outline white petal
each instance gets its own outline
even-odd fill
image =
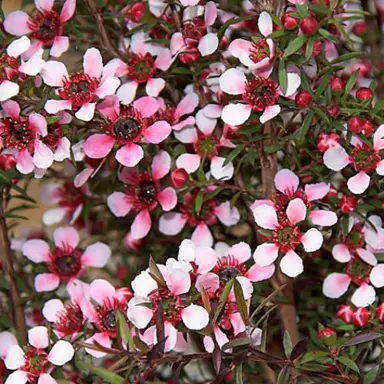
[[[363,284],[356,290],[352,296],[351,300],[354,305],[358,307],[365,307],[371,305],[375,300],[376,294],[375,289],[371,286],[367,284]]]
[[[315,251],[321,248],[323,241],[323,237],[320,231],[314,228],[311,228],[302,236],[301,241],[306,252],[311,252]]]
[[[323,161],[326,166],[326,167],[330,169],[335,171],[339,171],[341,170],[348,165],[350,161],[348,155],[344,149],[345,148],[339,147],[334,147],[329,149],[324,153]]]
[[[182,319],[186,327],[191,330],[200,330],[204,328],[208,325],[209,319],[209,315],[205,308],[197,305],[192,304],[182,310]]]
[[[62,366],[68,362],[73,358],[74,354],[74,349],[70,343],[66,341],[62,340],[59,340],[53,347],[50,352],[48,356],[48,360],[53,364],[58,366]]]
[[[294,251],[288,251],[286,255],[281,259],[280,263],[280,267],[283,273],[290,277],[294,278],[295,277],[302,273],[304,269],[303,264],[302,258],[297,255]]]
[[[198,46],[198,49],[202,56],[206,56],[211,54],[215,52],[218,48],[219,42],[217,35],[214,33],[207,33],[204,37],[200,39]]]

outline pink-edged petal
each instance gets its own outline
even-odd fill
[[[336,171],[340,171],[350,163],[350,161],[349,157],[347,153],[343,147],[339,146],[340,147],[334,147],[329,149],[324,153],[323,160],[326,167],[332,170]]]
[[[195,260],[194,260],[197,265],[197,273],[202,274],[211,271],[216,264],[218,260],[216,252],[211,247],[207,246],[198,246],[196,251]]]
[[[44,137],[48,135],[47,127],[47,123],[45,118],[41,115],[36,113],[33,113],[29,115],[29,122],[32,127],[42,136]]]
[[[112,76],[108,76],[103,80],[95,93],[101,99],[102,99],[108,96],[115,95],[116,91],[120,85],[120,80],[118,77]]]
[[[35,144],[35,152],[33,158],[33,163],[34,163],[36,167],[40,168],[45,169],[49,168],[52,164],[54,159],[53,158],[53,154],[51,150],[47,145],[42,142],[38,140],[37,140]]]
[[[184,170],[188,173],[192,173],[196,171],[199,168],[201,159],[199,155],[193,154],[182,154],[177,158],[176,163],[177,168],[186,169]]]
[[[30,239],[32,240],[27,240],[24,244],[22,249],[23,255],[27,257],[27,258],[35,263],[48,262],[49,260],[50,249],[48,244],[44,241],[40,239]]]
[[[28,14],[22,11],[19,10],[12,12],[8,15],[4,21],[3,25],[5,30],[11,35],[20,36],[28,34],[32,31],[28,24],[29,18]]]
[[[9,375],[6,380],[5,384],[25,384],[25,383],[29,382],[28,376],[27,372],[19,370],[17,370]]]
[[[217,156],[214,156],[211,161],[210,169],[211,171],[212,176],[217,180],[223,180],[221,181],[229,180],[232,178],[234,171],[234,167],[232,162],[227,163],[224,167],[225,158]]]
[[[346,293],[351,282],[351,278],[347,274],[339,273],[332,273],[325,278],[322,289],[325,296],[329,298],[336,299],[340,297]]]
[[[28,331],[28,340],[29,344],[36,348],[40,349],[44,349],[48,347],[49,343],[48,331],[46,327],[42,326],[38,326],[33,328]]]
[[[379,175],[384,176],[384,160],[382,160],[377,164],[376,169],[376,171]]]
[[[270,243],[265,243],[258,246],[257,247],[253,255],[253,260],[254,258],[255,263],[261,266],[268,266],[274,263],[278,256],[279,247],[277,245]]]
[[[202,109],[197,112],[195,116],[195,120],[196,124],[201,132],[206,136],[210,136],[214,130],[216,126],[218,120],[209,118],[205,115],[203,110]]]
[[[193,262],[194,262],[197,255],[197,248],[193,241],[189,239],[184,239],[181,243],[179,247],[178,256],[178,260],[182,261]]]
[[[109,259],[111,255],[111,249],[105,244],[101,242],[97,242],[88,246],[81,257],[81,263],[88,266],[101,268],[105,266]]]
[[[207,56],[215,52],[217,49],[219,45],[219,40],[216,33],[207,33],[206,35],[201,38],[198,45],[198,49],[202,56]]]
[[[359,173],[349,179],[347,183],[348,187],[348,188],[352,193],[357,194],[361,194],[366,191],[366,190],[369,186],[370,182],[370,176],[361,170]]]
[[[178,334],[177,330],[170,322],[166,321],[165,320],[164,327],[165,335],[167,338],[165,345],[164,352],[168,352],[172,350],[175,346],[177,341],[177,334]],[[156,341],[157,343],[157,338]]]
[[[214,1],[210,1],[206,3],[205,8],[204,17],[204,21],[206,26],[210,26],[213,25],[217,17],[217,7]]]
[[[124,84],[117,90],[116,94],[122,104],[127,105],[133,102],[133,101],[135,97],[138,86],[137,82],[131,81],[133,82],[128,82]]]
[[[220,87],[222,91],[228,94],[233,95],[237,95],[242,94],[245,92],[247,81],[244,72],[240,71],[240,70],[235,68],[231,68],[223,73],[220,77]],[[238,124],[232,124],[235,125],[240,125]]]
[[[145,87],[147,95],[154,97],[157,97],[161,92],[164,88],[166,83],[164,79],[160,78],[152,78],[147,81],[146,88]]]
[[[144,155],[143,149],[138,145],[130,142],[118,150],[116,154],[116,158],[119,163],[127,167],[133,167],[138,164],[143,157]]]
[[[286,210],[287,216],[290,222],[295,225],[296,224],[304,220],[306,216],[306,206],[302,199],[298,198],[294,198],[296,199],[291,200],[288,205]]]
[[[252,111],[252,107],[247,104],[236,103],[232,103],[227,105],[223,108],[221,117],[224,122],[232,126],[236,126],[241,125],[247,121],[250,116]]]
[[[220,348],[225,344],[229,342],[229,340],[227,336],[218,326],[214,326],[214,335],[218,345],[219,345]]]
[[[139,329],[142,329],[146,327],[152,319],[153,315],[152,309],[149,308],[142,305],[134,305],[128,307],[127,314],[128,319]]]
[[[200,330],[204,328],[208,325],[209,321],[209,315],[204,307],[192,304],[182,310],[181,315],[184,324],[188,329],[193,330]]]
[[[117,217],[123,217],[127,215],[130,211],[132,207],[132,205],[127,198],[126,194],[122,192],[113,192],[112,194],[108,196],[107,200],[107,204],[112,213]]]
[[[350,261],[352,256],[351,255],[347,246],[343,244],[336,244],[332,249],[332,255],[336,261],[343,263],[349,262]]]
[[[35,0],[35,6],[40,10],[45,11],[49,11],[52,9],[54,2],[54,0]]]
[[[185,225],[188,219],[181,214],[176,212],[169,212],[162,215],[159,220],[159,231],[163,234],[173,236],[177,234],[182,230]]]
[[[80,172],[74,179],[74,186],[77,188],[79,188],[85,184],[94,172],[95,171],[94,168],[86,168]]]
[[[263,204],[264,205],[257,206],[253,211],[255,219],[255,221],[261,228],[273,230],[279,225],[277,215],[275,209],[269,205]]]
[[[79,243],[79,235],[75,228],[69,227],[59,227],[54,231],[53,236],[54,242],[57,247],[64,247],[68,245],[73,248],[76,248]]]
[[[380,264],[373,267],[370,274],[370,280],[371,284],[375,286],[376,288],[380,288],[384,287],[384,264]]]
[[[110,300],[114,297],[116,292],[114,287],[107,281],[102,279],[95,279],[90,285],[90,294],[92,298],[93,299],[100,305],[101,305],[106,301]]]
[[[56,343],[52,348],[48,355],[48,361],[57,366],[61,366],[72,360],[72,359],[74,355],[74,349],[68,341],[60,340],[56,342]]]
[[[75,114],[76,118],[77,118],[80,120],[87,122],[91,120],[92,120],[93,117],[95,112],[96,103],[86,103],[81,106],[81,107]]]
[[[113,137],[108,135],[102,134],[94,134],[86,139],[84,146],[84,150],[85,154],[89,157],[98,159],[106,157],[111,151],[114,145],[115,141]]]
[[[321,247],[323,243],[323,236],[320,231],[314,228],[311,228],[302,236],[301,241],[306,252],[313,252],[321,248]]]
[[[290,170],[288,169],[282,169],[276,173],[274,180],[274,182],[276,189],[282,193],[289,195],[289,194],[293,194],[298,189],[299,183],[299,179],[297,175]]]
[[[69,38],[66,36],[56,36],[50,51],[51,56],[56,57],[60,57],[63,53],[67,51],[69,47]]]
[[[247,300],[251,298],[253,291],[253,285],[251,281],[247,278],[243,276],[239,276],[235,279],[239,282],[243,292],[244,299]],[[232,289],[229,295],[228,299],[232,301],[236,301],[236,295],[235,297],[234,289]]]
[[[34,281],[36,293],[37,292],[49,292],[54,290],[58,287],[60,283],[60,279],[57,275],[50,273],[41,273],[43,274],[38,274],[35,278],[35,283]]]
[[[4,112],[10,117],[14,120],[19,120],[20,112],[20,108],[19,104],[15,101],[11,100],[7,100],[9,101],[4,102],[1,106]]]
[[[86,340],[85,339],[85,343],[90,344],[95,344],[95,341],[96,342],[102,346],[107,348],[111,348],[111,341],[108,332],[103,332],[101,333],[97,333],[95,334],[90,338]],[[107,355],[106,354],[106,353],[101,351],[95,350],[96,349],[85,348],[86,351],[91,355],[96,358],[101,358]]]
[[[137,99],[133,104],[134,108],[139,112],[141,116],[145,118],[149,117],[153,115],[158,111],[160,107],[160,103],[153,97],[147,96]]]
[[[132,224],[131,228],[131,232],[132,236],[136,239],[141,239],[147,235],[150,230],[151,226],[151,218],[148,209],[142,209],[136,216]]]
[[[383,124],[379,126],[375,132],[373,138],[374,145],[374,149],[378,151],[382,149],[384,149],[384,124]]]
[[[3,361],[5,359],[11,346],[16,345],[18,344],[16,337],[11,333],[7,331],[2,331],[4,332],[0,332],[0,357]]]
[[[146,297],[153,291],[158,288],[156,281],[153,279],[147,271],[142,271],[141,273],[134,278],[131,285],[133,290],[135,294],[141,297]]]
[[[19,369],[19,368],[25,364],[24,352],[19,345],[15,344],[11,346],[7,352],[7,354],[4,362],[7,368],[10,369],[14,370]]]
[[[259,15],[258,24],[258,28],[261,34],[265,37],[266,37],[273,32],[273,23],[270,14],[264,11]]]
[[[358,288],[357,288],[352,296],[351,300],[354,305],[358,307],[366,307],[370,305],[375,301],[376,295],[375,289],[370,285],[365,283]]]
[[[58,319],[58,314],[65,309],[65,307],[61,300],[57,299],[51,299],[44,304],[42,311],[44,317],[50,322],[56,322]]]
[[[67,21],[68,20],[73,16],[76,9],[76,0],[66,0],[62,8],[60,15],[60,21],[63,22]]]
[[[27,174],[33,171],[34,169],[33,159],[31,155],[29,153],[26,149],[19,152],[16,158],[17,162],[17,163],[16,167],[19,172],[23,174]]]
[[[299,275],[303,272],[304,268],[302,258],[293,251],[291,250],[286,253],[286,255],[281,259],[280,264],[280,268],[283,273],[292,278],[293,278]]]
[[[295,73],[288,73],[287,76],[287,89],[285,94],[283,95],[287,97],[292,95],[296,92],[299,87],[301,83],[301,79],[299,74]]]
[[[72,104],[70,100],[48,100],[45,104],[44,108],[47,112],[51,114],[55,114],[58,112],[65,110],[71,110],[72,108]]]
[[[192,113],[198,105],[199,101],[199,98],[197,94],[193,92],[192,92],[183,97],[183,98],[179,103],[176,108],[176,109],[175,113],[177,117],[180,117],[184,115]]]
[[[154,66],[158,69],[162,71],[167,71],[171,65],[172,61],[172,56],[170,50],[166,48],[164,48],[157,57],[155,61]]]
[[[176,192],[173,188],[169,187],[162,190],[162,191],[157,194],[157,198],[164,211],[169,211],[173,209],[176,206],[177,202],[177,196]]]
[[[103,67],[102,57],[98,49],[94,48],[89,48],[84,55],[83,61],[83,65],[84,71],[87,74],[92,78],[93,77],[97,79],[99,79],[100,78],[102,73]]]
[[[198,134],[197,129],[193,126],[187,126],[180,130],[181,131],[177,131],[178,127],[173,126],[175,138],[179,141],[186,144],[190,144],[196,142],[198,139]],[[191,117],[194,121],[195,119]]]
[[[336,224],[338,220],[337,216],[334,212],[325,210],[313,210],[309,215],[309,217],[313,223],[313,224],[321,226],[332,226]]]
[[[250,51],[252,47],[252,42],[247,40],[241,39],[234,39],[236,40],[232,41],[228,48],[229,53],[233,56],[237,58],[244,56],[246,57],[250,55]]]
[[[222,203],[216,207],[214,209],[214,213],[220,221],[220,222],[226,226],[230,226],[235,225],[239,222],[240,218],[240,214],[237,208],[235,207],[231,207],[229,201]]]
[[[70,148],[71,150],[71,144],[68,138],[64,137],[60,139],[59,138],[56,149],[54,153],[54,160],[60,162],[64,161],[65,159],[69,159],[71,155]]]
[[[276,265],[272,264],[265,266],[263,266],[255,264],[247,271],[246,276],[250,281],[255,282],[263,281],[268,279],[272,277],[275,271],[275,266]]]
[[[176,54],[185,48],[185,45],[183,35],[179,32],[175,32],[177,33],[172,34],[170,45],[171,54],[174,55]]]
[[[229,248],[229,249],[226,253],[231,256],[235,258],[239,263],[239,264],[243,264],[251,258],[251,251],[250,247],[247,243],[243,242],[241,242],[236,244]]]
[[[19,56],[23,53],[28,50],[31,44],[31,43],[28,37],[24,36],[22,36],[22,37],[18,39],[13,41],[8,47],[6,51],[8,55],[13,57],[15,58]]]
[[[160,180],[162,178],[169,173],[171,166],[171,158],[169,154],[165,151],[159,151],[161,152],[157,153],[153,159],[152,164],[152,177],[154,181]]]
[[[13,82],[6,80],[4,80],[0,85],[0,102],[6,101],[7,100],[15,96],[19,93],[19,85]]]
[[[143,135],[146,140],[151,143],[156,144],[163,142],[170,134],[172,131],[172,129],[169,123],[165,121],[158,121],[153,124],[144,130],[143,131]]]
[[[361,259],[366,263],[372,266],[376,266],[378,262],[377,259],[373,253],[361,248],[357,248],[359,249],[356,249],[356,252]]]
[[[57,384],[57,382],[50,374],[46,373],[41,373],[43,374],[40,374],[37,384]]]
[[[280,112],[281,111],[281,107],[278,105],[272,105],[274,106],[270,106],[266,107],[264,111],[260,117],[260,122],[263,124],[268,121],[272,119],[277,116]]]
[[[309,184],[305,185],[305,193],[309,201],[312,201],[320,199],[327,195],[330,189],[330,184],[324,183],[317,183],[315,184]]]
[[[176,269],[169,273],[166,277],[165,275],[166,279],[167,286],[170,291],[173,295],[180,295],[188,292],[191,286],[191,281],[189,273],[184,270],[180,269]]]
[[[50,86],[55,87],[59,87],[63,86],[63,80],[69,77],[66,66],[62,63],[57,61],[48,61],[44,66],[40,73],[43,79],[44,83]]]
[[[191,240],[197,245],[202,246],[206,246],[211,247],[213,244],[213,237],[208,227],[205,223],[200,223],[193,232]]]
[[[198,292],[199,292],[203,289],[208,293],[214,294],[219,288],[220,287],[220,283],[219,276],[214,273],[208,272],[210,273],[203,274],[198,276],[195,285]]]

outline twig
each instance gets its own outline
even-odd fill
[[[8,193],[8,191],[0,194],[0,257],[3,267],[4,274],[9,286],[9,291],[16,331],[19,338],[20,343],[24,345],[27,341],[24,307],[21,301],[20,294],[17,287],[14,267],[13,266],[12,258],[6,222],[4,215],[4,197],[3,193]]]

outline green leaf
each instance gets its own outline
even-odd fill
[[[217,34],[217,36],[220,42],[221,39],[224,35],[226,30],[230,25],[240,23],[240,22],[255,19],[256,21],[257,16],[255,15],[251,15],[253,16],[235,17],[233,17],[225,22],[226,23],[223,23],[219,30]]]
[[[298,51],[305,43],[307,39],[307,37],[303,34],[298,36],[289,43],[284,53],[283,57],[287,57]]]
[[[362,57],[366,54],[362,52],[351,52],[353,53],[348,53],[340,56],[331,61],[331,64],[336,64],[341,62],[348,61],[355,58]]]
[[[375,114],[376,114],[381,111],[384,107],[384,100],[381,100],[377,102],[376,103],[373,109],[372,108],[372,113]]]
[[[359,75],[359,70],[358,70],[352,74],[347,83],[345,87],[344,94],[342,98],[344,100],[349,96],[352,89],[356,83]]]
[[[238,384],[243,384],[242,373],[242,364],[241,364],[237,366],[235,370],[235,383]]]
[[[313,52],[315,41],[316,43],[316,38],[317,37],[313,36],[309,38],[306,46],[305,57],[305,58],[307,61],[310,60],[311,57]]]
[[[288,364],[287,366],[286,364],[280,372],[277,379],[277,384],[288,384],[290,375],[289,368]]]
[[[116,316],[118,327],[119,334],[121,338],[122,341],[128,346],[128,350],[132,353],[135,349],[132,336],[129,329],[127,322],[123,314],[122,314],[120,310],[116,311]]]
[[[327,31],[327,30],[320,28],[317,32],[328,40],[330,40],[336,43],[338,43],[338,38],[334,35]]]
[[[302,142],[304,141],[306,137],[311,123],[314,115],[314,111],[310,110],[305,117],[302,124],[299,134],[299,141]]]
[[[245,147],[245,145],[241,144],[242,145],[237,145],[235,149],[227,156],[223,164],[223,166],[225,166],[230,162],[236,158],[243,150]]]
[[[238,280],[236,278],[234,281],[234,290],[236,301],[237,306],[240,314],[245,325],[249,325],[250,323],[247,305],[244,296],[242,288]]]
[[[279,144],[268,145],[264,146],[264,152],[267,153],[273,153],[278,151],[279,150],[284,148],[285,146],[285,144],[281,143]]]
[[[231,290],[234,283],[234,279],[231,279],[231,280],[227,282],[223,290],[219,299],[219,303],[218,304],[214,315],[212,319],[212,323],[215,324],[221,312],[225,305],[229,294]]]
[[[149,261],[149,266],[150,274],[158,284],[164,287],[166,284],[163,276],[155,261],[151,255]]]
[[[308,362],[318,360],[316,359],[327,357],[329,356],[329,352],[325,351],[317,350],[313,351],[310,351],[304,354],[300,361],[300,364],[303,364]]]
[[[330,79],[331,75],[331,73],[326,73],[323,78],[320,84],[317,88],[315,92],[315,99],[318,99],[327,87],[329,84]]]
[[[358,373],[360,372],[359,369],[359,368],[355,362],[349,358],[345,356],[341,356],[336,359],[348,368]]]
[[[279,84],[283,94],[285,94],[287,90],[287,75],[286,64],[284,59],[280,59],[279,62],[278,70],[278,74]]]
[[[49,116],[45,117],[45,118],[47,122],[47,125],[50,125],[55,123],[61,120],[62,118],[59,116]]]
[[[287,358],[289,358],[291,354],[293,348],[291,338],[289,332],[285,330],[283,340],[284,351]]]
[[[103,379],[108,383],[113,384],[124,384],[124,379],[120,376],[103,368],[95,366],[91,364],[86,363],[79,360],[78,362],[77,360],[77,365],[83,370],[87,370]]]
[[[203,190],[200,190],[198,194],[195,199],[195,210],[197,214],[199,214],[201,210],[204,199],[204,194]]]

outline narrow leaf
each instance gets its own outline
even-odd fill
[[[336,359],[348,368],[351,369],[356,372],[359,373],[359,368],[355,362],[349,358],[345,356],[341,356]]]
[[[213,317],[212,322],[214,324],[218,318],[222,310],[226,303],[226,301],[234,283],[234,279],[231,279],[231,280],[227,282],[221,294],[215,313]]]
[[[291,354],[293,348],[291,338],[289,332],[286,330],[285,330],[283,338],[283,342],[284,350],[286,357],[289,358]]]
[[[77,362],[77,363],[79,367],[83,370],[87,370],[103,379],[108,383],[113,384],[122,384],[124,383],[124,379],[118,375],[103,368],[99,367],[80,361]]]
[[[298,51],[304,44],[306,42],[307,38],[304,34],[298,36],[289,43],[284,53],[283,57],[287,57]]]
[[[234,290],[236,299],[236,303],[240,314],[245,325],[249,325],[250,323],[247,305],[244,296],[242,288],[238,280],[236,278],[234,281]]]

